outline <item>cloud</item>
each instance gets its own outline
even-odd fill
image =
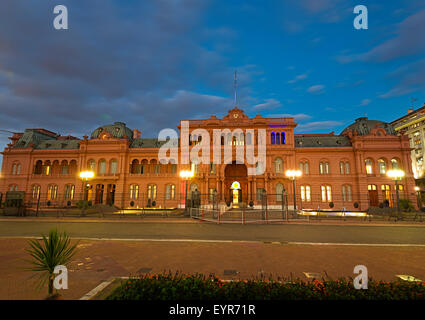
[[[308,76],[308,74],[299,74],[301,75],[297,75],[294,79],[288,81],[288,83],[293,84],[291,83],[295,83],[299,81],[307,78]]]
[[[361,102],[361,106],[366,106],[370,104],[371,102],[371,100],[369,99],[363,99]]]
[[[268,114],[265,116],[272,118],[294,118],[295,121],[303,121],[311,119],[311,116],[307,114],[301,113],[297,113],[299,114]]]
[[[300,130],[309,132],[310,131],[329,129],[330,129],[334,128],[343,124],[343,122],[337,121],[314,121],[316,122],[311,122],[303,124],[299,124],[296,128],[296,131],[300,131]]]
[[[319,94],[323,93],[323,91],[325,87],[324,85],[316,85],[309,87],[307,90],[307,92],[314,94]]]
[[[281,102],[273,98],[269,98],[271,99],[266,99],[264,103],[258,104],[252,107],[252,109],[257,111],[260,110],[266,110],[275,109],[282,106]]]
[[[418,32],[425,30],[425,9],[423,9],[408,17],[400,23],[395,26],[394,36],[376,46],[367,52],[360,54],[355,54],[340,56],[336,59],[341,63],[348,63],[354,61],[361,61],[384,62],[403,57],[405,57],[423,53],[425,49],[425,37],[421,36],[418,36]]]

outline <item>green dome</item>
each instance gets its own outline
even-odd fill
[[[110,134],[113,138],[119,138],[121,139],[125,137],[130,140],[132,140],[133,136],[133,131],[127,127],[125,123],[121,122],[115,122],[114,124],[110,125],[105,125],[96,129],[91,135],[91,139],[95,139],[100,137],[101,133],[106,132]]]
[[[370,120],[366,117],[361,117],[357,119],[356,119],[354,123],[345,128],[341,133],[342,134],[346,133],[350,130],[357,133],[357,135],[366,135],[370,134],[371,130],[377,128],[381,127],[385,130],[387,134],[396,135],[396,133],[392,125],[388,123],[382,121],[376,120]]]

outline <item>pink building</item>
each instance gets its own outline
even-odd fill
[[[122,121],[100,127],[81,139],[69,136],[60,136],[53,132],[43,129],[28,129],[10,138],[12,142],[4,149],[0,192],[4,195],[9,191],[25,191],[25,202],[39,201],[43,205],[71,206],[83,197],[83,184],[78,173],[87,169],[95,172],[94,178],[87,182],[86,198],[95,204],[112,203],[121,208],[151,206],[173,208],[184,205],[185,183],[178,174],[182,170],[191,168],[195,175],[189,182],[189,191],[199,190],[204,196],[203,204],[207,204],[216,192],[221,203],[229,202],[236,206],[259,205],[263,191],[267,192],[269,204],[279,206],[282,201],[282,193],[286,191],[290,207],[293,202],[293,181],[285,176],[285,170],[299,170],[303,173],[296,181],[296,197],[298,206],[304,208],[329,208],[331,201],[335,209],[362,210],[382,204],[394,207],[395,193],[394,183],[385,173],[391,169],[402,169],[406,175],[400,182],[400,198],[408,199],[416,206],[415,183],[411,166],[409,137],[397,136],[392,126],[383,122],[360,117],[339,134],[294,134],[296,125],[293,118],[265,118],[260,115],[250,119],[241,109],[235,107],[221,120],[212,115],[209,119],[189,121],[189,135],[196,129],[204,129],[212,139],[214,130],[230,129],[230,133],[222,133],[221,148],[254,145],[258,145],[258,133],[264,129],[266,133],[266,161],[260,174],[248,175],[248,168],[258,169],[258,164],[232,162],[228,164],[213,163],[213,159],[207,164],[160,163],[158,156],[159,149],[164,143],[156,139],[142,138],[139,131],[130,129]],[[188,148],[193,149],[202,138],[191,136],[193,140]],[[183,151],[176,145],[180,160]],[[178,143],[181,147],[185,139],[181,138]],[[248,129],[254,129],[254,134],[248,134]]]

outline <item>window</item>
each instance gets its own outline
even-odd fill
[[[283,194],[284,188],[282,184],[281,183],[277,183],[275,188],[276,192],[276,201],[283,201]]]
[[[346,162],[345,165],[345,174],[350,174],[350,166],[349,162]]]
[[[74,198],[75,190],[75,186],[73,185],[67,185],[65,186],[65,190],[64,199],[67,200],[73,200]]]
[[[42,161],[40,160],[38,160],[35,165],[34,168],[34,174],[42,174]]]
[[[155,185],[148,185],[148,199],[150,199],[155,200],[157,195],[157,186]]]
[[[132,200],[137,200],[139,197],[139,186],[136,184],[131,184],[129,188],[129,199]]]
[[[118,165],[118,161],[116,160],[112,160],[110,164],[110,172],[111,174],[115,174],[117,173]]]
[[[88,165],[88,169],[91,171],[95,171],[95,160],[89,160]]]
[[[283,171],[283,161],[280,157],[275,159],[275,172],[278,173],[282,173]]]
[[[156,174],[160,174],[161,170],[160,164],[155,164],[154,167],[154,173]]]
[[[216,189],[214,188],[209,188],[209,201],[213,201],[218,200],[217,197]]]
[[[281,144],[285,144],[286,142],[286,137],[285,132],[282,132],[281,135]]]
[[[172,164],[171,169],[171,173],[174,174],[177,172],[177,165],[176,164]]]
[[[332,193],[331,186],[327,185],[322,185],[321,188],[321,194],[322,202],[331,202],[332,200]]]
[[[384,201],[384,205],[385,205],[389,207],[393,207],[393,201],[392,196],[391,189],[390,185],[381,185],[382,197]]]
[[[399,169],[400,169],[399,161],[396,159],[394,157],[391,161],[392,165],[392,169],[396,170]]]
[[[263,194],[264,196],[266,194],[266,190],[263,188],[257,188],[256,193],[257,191],[256,195],[256,199],[258,200],[262,200],[263,198]]]
[[[329,162],[320,162],[319,165],[319,170],[320,174],[329,174]]]
[[[62,165],[61,170],[61,174],[63,175],[67,175],[69,172],[69,166],[67,165]]]
[[[43,167],[43,171],[44,175],[49,176],[51,173],[51,168],[50,164],[48,164]]]
[[[342,197],[343,201],[346,201],[351,202],[352,200],[352,190],[350,185],[343,185],[342,188]]]
[[[273,131],[271,134],[271,144],[275,144],[275,134]]]
[[[377,186],[375,185],[368,185],[368,190],[370,191],[377,190]]]
[[[41,187],[38,185],[33,185],[32,190],[32,198],[34,199],[38,199],[40,195],[40,191]]]
[[[99,174],[101,174],[101,175],[106,173],[106,161],[104,160],[100,160],[99,163]]]
[[[379,173],[381,174],[385,174],[386,172],[386,164],[385,160],[381,159],[378,160]]]
[[[16,185],[10,185],[9,190],[10,191],[14,192],[12,191],[18,191],[18,186]]]
[[[210,168],[209,170],[210,174],[215,175],[216,173],[216,164],[214,163],[210,163]]]
[[[47,200],[55,200],[57,198],[57,194],[58,186],[56,185],[49,185],[48,188]]]
[[[276,144],[280,144],[280,133],[276,133]]]
[[[340,174],[344,174],[345,173],[345,169],[344,162],[340,162]]]
[[[174,200],[175,198],[175,185],[166,185],[166,192],[165,197],[166,195],[166,200]]]
[[[300,187],[301,191],[301,200],[304,202],[310,202],[311,200],[311,187],[308,185],[303,185]]]
[[[309,165],[308,161],[301,161],[299,165],[300,165],[300,171],[304,174],[309,174]]]
[[[373,161],[370,159],[366,159],[365,162],[366,173],[369,174],[373,174]]]
[[[19,175],[21,171],[21,164],[19,163],[14,163],[12,167],[12,174],[15,175]]]

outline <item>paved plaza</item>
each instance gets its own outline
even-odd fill
[[[214,225],[190,221],[183,223],[178,220],[142,222],[96,221],[87,222],[75,221],[60,221],[1,219],[0,224],[0,299],[43,299],[46,294],[46,287],[39,293],[34,289],[34,281],[29,279],[32,273],[24,271],[28,255],[25,251],[30,237],[36,237],[55,226],[67,231],[73,238],[80,238],[76,256],[69,268],[69,289],[62,292],[64,299],[78,299],[104,281],[114,277],[125,277],[148,271],[152,273],[174,272],[214,274],[224,279],[248,279],[261,274],[286,277],[290,276],[304,278],[303,272],[327,273],[332,278],[353,276],[354,266],[360,264],[366,265],[372,278],[382,280],[394,280],[396,274],[408,274],[425,280],[425,228],[420,225],[333,225],[307,224],[277,225]],[[235,270],[237,275],[228,275],[226,271]],[[104,240],[114,238],[124,240]]]

